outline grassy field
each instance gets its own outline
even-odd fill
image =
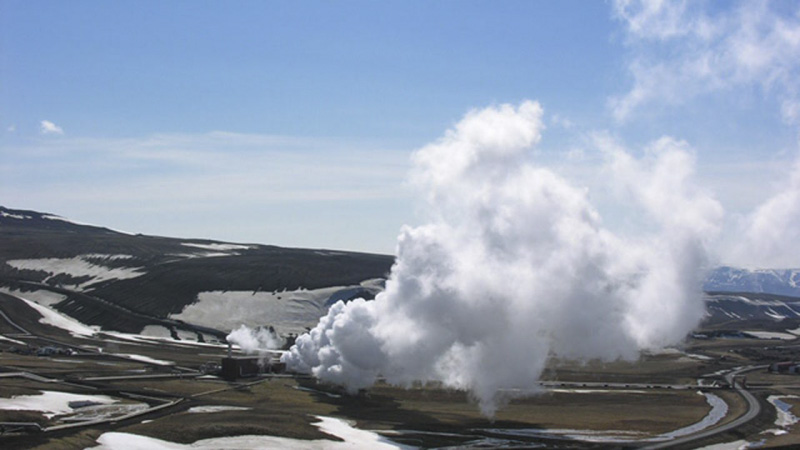
[[[31,336],[20,336],[11,329],[4,331],[33,346],[57,345],[77,350],[79,354],[54,356],[23,355],[11,352],[12,343],[0,340],[0,372],[28,372],[73,383],[44,383],[22,378],[0,378],[0,397],[36,394],[44,390],[111,396],[125,403],[140,401],[155,406],[181,400],[167,408],[125,420],[55,432],[0,436],[0,448],[84,448],[93,446],[97,437],[108,431],[127,432],[185,444],[207,438],[256,434],[302,439],[333,439],[314,426],[317,416],[331,416],[348,419],[361,429],[382,431],[399,442],[427,447],[470,444],[486,438],[506,438],[517,430],[578,430],[583,433],[620,434],[641,439],[676,430],[699,421],[711,410],[705,398],[694,389],[679,390],[655,387],[603,388],[601,384],[695,384],[698,378],[722,380],[721,371],[793,354],[795,348],[782,342],[747,339],[687,340],[684,350],[645,355],[636,362],[617,361],[608,363],[553,360],[543,375],[544,380],[569,384],[531,397],[512,399],[491,418],[482,417],[475,402],[466,393],[431,385],[404,389],[381,383],[354,396],[344,394],[339,388],[320,384],[308,377],[286,377],[230,383],[217,379],[200,379],[191,371],[207,361],[218,361],[227,351],[222,347],[188,345],[172,342],[135,342],[112,336],[79,337],[41,323],[26,305],[2,295],[0,308],[31,332]],[[751,442],[774,444],[800,443],[800,433],[787,426],[787,434],[762,433],[774,427],[775,409],[764,401],[766,406],[758,419],[741,433]],[[759,397],[797,394],[800,383],[795,375],[774,375],[763,370],[748,373],[748,380]],[[0,421],[36,422],[44,426],[59,424],[59,418],[48,419],[36,411],[0,411]],[[729,406],[729,414],[720,423],[728,422],[746,412],[746,403],[732,390],[714,390]],[[559,442],[534,435],[513,437],[515,442],[548,443],[560,442],[571,447],[596,446],[564,437]],[[201,413],[189,412],[199,406],[229,406],[243,409]],[[173,363],[164,365],[133,360],[123,355],[139,355]],[[581,388],[580,383],[600,382],[602,387]],[[182,378],[132,378],[151,375],[160,376],[178,375]],[[111,376],[129,378],[97,380],[91,378]],[[729,434],[719,439],[737,437]]]

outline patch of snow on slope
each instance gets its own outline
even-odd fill
[[[217,251],[247,250],[255,247],[251,246],[238,244],[231,244],[213,243],[209,244],[189,243],[182,243],[181,245],[188,247],[192,247],[206,250]]]
[[[374,449],[378,450],[411,448],[390,441],[374,432],[356,429],[345,420],[329,417],[317,416],[318,422],[314,424],[323,432],[337,437],[344,440],[344,442],[321,439],[317,440],[307,440],[270,436],[258,436],[252,435],[204,439],[190,444],[181,444],[128,433],[110,432],[103,433],[97,440],[100,445],[86,450],[198,450],[235,449],[239,450],[280,449],[288,448],[306,450]]]
[[[759,331],[744,331],[744,333],[757,337],[759,339],[765,339],[769,340],[773,339],[786,340],[792,340],[798,337],[792,334],[779,332]]]
[[[792,395],[786,396],[770,395],[767,400],[776,408],[777,416],[775,423],[778,427],[785,428],[791,426],[798,422],[798,418],[791,413],[790,410],[793,405],[783,401],[784,398],[798,398],[798,396]]]
[[[14,296],[24,296],[26,299],[31,300],[41,305],[50,307],[66,299],[68,297],[65,295],[42,289],[33,290],[24,292],[20,290],[0,288],[0,292],[4,292]]]
[[[14,219],[22,220],[27,219],[32,219],[32,216],[14,214],[12,213],[8,213],[4,211],[0,211],[0,217],[6,217]]]
[[[750,448],[750,443],[744,439],[735,441],[724,443],[710,445],[699,448],[698,450],[741,450],[745,449]]]
[[[170,361],[161,360],[142,355],[134,354],[109,353],[111,355],[148,363],[165,366],[168,365],[174,365],[174,362]]]
[[[26,270],[41,271],[51,274],[44,280],[45,284],[54,277],[60,275],[68,275],[72,277],[91,277],[88,281],[73,284],[63,283],[81,290],[93,284],[104,281],[135,278],[144,274],[142,267],[119,267],[111,268],[97,264],[95,260],[99,258],[118,259],[124,258],[128,255],[103,255],[92,254],[68,258],[25,259],[17,260],[10,260],[5,263],[18,270]]]
[[[9,292],[6,289],[5,292],[23,301],[29,306],[37,311],[42,317],[39,321],[40,323],[63,329],[69,332],[74,336],[78,337],[83,336],[92,336],[99,331],[99,327],[91,326],[91,327],[79,322],[72,318],[58,312],[50,308],[36,303],[32,301]]]
[[[27,345],[24,342],[6,337],[7,336],[0,335],[0,341],[6,341],[11,342],[15,344],[22,345]]]
[[[249,410],[253,408],[232,406],[220,405],[212,405],[210,406],[202,406],[192,407],[187,410],[188,413],[212,413],[228,411],[240,411]]]
[[[169,337],[149,336],[138,334],[133,334],[110,331],[103,331],[103,334],[128,341],[141,344],[142,343],[152,344],[163,343],[179,346],[194,346],[214,348],[226,348],[228,345],[220,342],[201,342],[190,340],[176,340]]]
[[[0,410],[19,410],[40,411],[44,412],[44,416],[49,419],[57,415],[69,413],[73,411],[69,406],[69,402],[78,401],[89,401],[102,404],[111,404],[118,401],[105,395],[98,395],[76,394],[53,391],[41,391],[43,394],[35,395],[20,395],[9,398],[0,398]]]
[[[172,340],[171,333],[169,329],[163,326],[157,325],[146,325],[143,329],[139,334],[143,337],[166,338]]]
[[[765,314],[779,321],[786,319],[787,316],[783,315],[780,314],[773,309],[772,308],[768,308],[765,312]]]
[[[330,297],[339,291],[358,286],[347,286],[345,287],[334,287],[311,290],[302,289],[294,291],[272,292],[230,291],[221,291],[203,292],[199,294],[197,302],[186,306],[181,313],[170,315],[171,319],[180,320],[198,325],[230,330],[237,328],[243,324],[250,327],[272,325],[280,335],[305,332],[306,328],[315,326],[320,318],[327,310],[325,304]]]

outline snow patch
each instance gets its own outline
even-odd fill
[[[6,341],[11,342],[15,344],[22,345],[27,345],[27,344],[21,341],[9,338],[2,335],[0,335],[0,341]]]
[[[104,331],[103,334],[132,342],[139,343],[155,344],[162,343],[167,343],[180,346],[196,346],[216,348],[223,348],[228,345],[220,342],[201,342],[190,340],[176,340],[169,337],[148,336],[109,331]]]
[[[23,291],[15,289],[0,288],[0,292],[6,293],[13,296],[18,297],[22,295],[26,298],[46,307],[50,307],[66,299],[68,296],[43,289],[39,289],[30,291]]]
[[[6,217],[19,220],[32,219],[32,216],[25,215],[21,215],[10,213],[8,213],[4,211],[0,211],[0,217]]]
[[[162,360],[157,359],[142,355],[135,354],[113,353],[108,354],[115,356],[143,362],[148,363],[159,365],[175,365],[175,362]]]
[[[81,401],[89,401],[101,404],[111,404],[118,401],[106,395],[98,395],[76,394],[53,391],[41,391],[42,393],[38,395],[20,395],[9,398],[0,398],[0,410],[19,410],[42,411],[48,419],[55,416],[72,412],[74,410],[69,405],[70,402]]]
[[[181,245],[188,247],[198,248],[206,250],[217,251],[247,250],[250,249],[255,248],[254,246],[235,244],[231,244],[213,243],[209,244],[189,243],[182,243]]]
[[[749,448],[750,443],[745,440],[732,441],[732,442],[716,444],[711,445],[702,447],[696,450],[741,450]]]
[[[199,294],[197,302],[186,306],[181,313],[170,315],[171,319],[180,320],[198,325],[222,329],[236,329],[242,324],[252,327],[270,325],[281,335],[305,332],[307,327],[314,327],[327,310],[326,303],[331,296],[340,290],[359,287],[357,286],[345,286],[311,290],[301,289],[293,291],[271,292],[231,291],[219,291],[203,292]]]
[[[770,317],[779,321],[783,320],[787,318],[787,316],[777,313],[774,309],[770,308],[769,307],[765,313],[766,315]]]
[[[230,406],[219,405],[217,406],[202,406],[192,407],[187,410],[188,413],[212,413],[228,411],[240,411],[249,410],[253,408]]]
[[[37,311],[42,317],[38,322],[65,330],[77,337],[88,336],[92,336],[99,331],[99,327],[93,326],[88,326],[75,320],[48,307],[44,306],[15,294],[11,294],[7,291],[5,292],[23,301],[29,306]]]
[[[793,395],[780,396],[776,395],[770,395],[767,400],[776,408],[777,416],[776,423],[774,424],[782,428],[786,428],[793,425],[798,422],[798,418],[791,413],[790,410],[793,405],[783,401],[782,399],[791,398],[800,398],[800,397]]]
[[[390,441],[374,432],[356,429],[348,422],[341,419],[321,416],[315,416],[320,421],[314,424],[323,432],[341,438],[344,442],[325,440],[307,440],[270,436],[256,436],[252,435],[204,439],[190,444],[181,444],[129,433],[113,432],[104,433],[96,440],[100,445],[87,450],[214,450],[224,448],[242,450],[273,449],[290,448],[294,449],[317,450],[373,449],[378,450],[411,448]]]
[[[171,333],[169,329],[163,326],[155,325],[148,325],[143,328],[140,334],[143,337],[147,337],[166,338],[171,340]]]
[[[744,331],[744,333],[754,336],[759,339],[765,339],[769,340],[773,339],[786,340],[793,340],[798,337],[793,334],[780,332],[758,331]]]
[[[111,260],[123,258],[128,255],[104,255],[90,254],[77,256],[72,258],[55,258],[10,260],[5,263],[18,270],[42,271],[51,274],[43,281],[46,283],[58,275],[67,275],[77,278],[90,277],[88,281],[73,283],[63,283],[61,284],[72,286],[79,290],[83,290],[94,284],[105,281],[135,278],[144,274],[143,267],[121,267],[109,268],[97,263],[96,259],[103,258]]]

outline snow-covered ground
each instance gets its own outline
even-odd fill
[[[160,365],[175,365],[175,362],[162,360],[157,359],[142,355],[134,354],[112,353],[108,353],[111,355],[125,358],[138,361]]]
[[[7,336],[0,335],[0,340],[3,341],[11,342],[15,344],[22,345],[26,345],[26,343],[18,340],[6,337]]]
[[[97,259],[106,259],[110,261],[122,259],[130,259],[130,255],[108,255],[89,254],[68,258],[23,259],[15,260],[10,260],[5,263],[18,270],[27,270],[42,271],[50,274],[43,282],[47,282],[57,275],[67,275],[78,278],[83,277],[90,277],[88,281],[78,282],[71,284],[64,281],[63,285],[72,287],[77,290],[84,290],[92,285],[103,281],[135,278],[144,274],[144,269],[140,267],[107,267],[98,263]]]
[[[31,216],[18,214],[8,213],[4,211],[0,211],[0,217],[6,217],[21,220],[30,219],[34,218]]]
[[[770,339],[787,340],[793,340],[797,338],[797,336],[793,334],[780,332],[758,331],[743,331],[748,334],[756,337],[760,339],[765,339],[772,340]]]
[[[146,403],[128,403],[124,404],[116,403],[114,404],[108,404],[87,406],[78,409],[73,413],[66,416],[58,417],[58,420],[62,422],[81,422],[108,419],[141,412],[149,408]]]
[[[172,339],[171,334],[169,329],[163,326],[157,325],[148,325],[143,328],[140,334],[141,337],[146,337]]]
[[[69,405],[70,402],[81,401],[89,401],[100,404],[111,404],[118,401],[110,396],[100,395],[76,394],[53,391],[41,391],[42,393],[38,395],[20,395],[9,398],[0,398],[0,410],[19,410],[42,411],[45,417],[50,418],[59,415],[70,413],[74,411]]]
[[[710,445],[702,447],[696,450],[742,450],[750,448],[751,443],[747,441],[743,440],[739,440],[730,442]]]
[[[255,247],[252,246],[237,244],[231,244],[213,243],[209,244],[191,243],[181,243],[182,246],[197,248],[206,250],[217,251],[226,251],[243,250],[247,250]]]
[[[14,289],[0,288],[0,291],[14,296],[20,296],[44,306],[50,307],[66,299],[68,297],[65,295],[42,289],[31,290],[26,292]]]
[[[128,433],[110,432],[102,434],[97,440],[100,445],[87,450],[207,450],[230,449],[245,450],[268,449],[331,450],[348,449],[373,449],[377,450],[394,449],[403,449],[408,447],[392,442],[374,432],[357,429],[345,420],[329,417],[317,416],[318,422],[314,424],[325,433],[339,438],[344,441],[322,440],[304,440],[270,436],[241,436],[205,439],[189,444],[180,444],[139,435]]]
[[[789,396],[770,395],[767,400],[776,408],[777,416],[775,424],[783,429],[787,428],[798,422],[798,418],[791,413],[790,411],[793,405],[783,401],[783,399],[790,398],[798,398],[798,396],[791,395]]]
[[[187,410],[188,413],[212,413],[228,411],[238,411],[249,410],[253,408],[230,406],[218,405],[209,406],[200,406],[192,407]]]
[[[169,337],[149,336],[110,331],[103,331],[103,334],[127,341],[129,341],[124,343],[137,343],[141,344],[145,343],[150,344],[166,343],[174,345],[206,347],[215,348],[222,348],[227,347],[228,344],[211,342],[199,342],[195,340],[176,340]],[[206,338],[210,340],[216,338],[212,336],[206,335]]]
[[[182,320],[189,323],[223,329],[234,329],[243,324],[252,327],[263,325],[273,325],[278,333],[284,335],[288,333],[302,333],[309,327],[314,327],[327,310],[326,303],[329,298],[338,291],[359,286],[335,287],[311,290],[302,289],[294,291],[271,292],[233,291],[216,291],[199,293],[197,302],[185,307],[181,313],[170,315],[171,319]]]
[[[63,329],[69,332],[74,336],[78,337],[83,336],[92,336],[99,331],[99,327],[91,327],[77,321],[70,317],[60,313],[49,307],[41,305],[37,303],[19,295],[5,288],[0,288],[0,291],[13,296],[23,301],[29,306],[37,311],[43,317],[38,321],[44,324]]]

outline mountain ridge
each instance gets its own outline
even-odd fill
[[[370,280],[385,278],[394,262],[393,256],[367,253],[317,249],[300,249],[258,244],[242,244],[202,239],[187,239],[128,234],[102,227],[77,223],[53,214],[0,207],[0,286],[21,290],[50,289],[64,298],[50,306],[84,323],[126,332],[138,333],[147,326],[171,324],[172,318],[200,300],[205,292],[275,292],[274,304],[278,296],[288,307],[315,314],[325,307],[326,297],[311,302],[306,295],[277,295],[281,292],[313,292],[320,289],[340,288],[355,295],[371,298],[378,292],[377,284],[363,284]],[[299,320],[296,328],[305,323]],[[119,314],[121,310],[131,314]]]

